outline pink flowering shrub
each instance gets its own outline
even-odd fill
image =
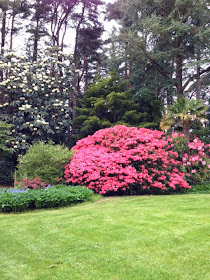
[[[65,176],[66,182],[86,186],[98,193],[103,194],[110,192],[135,190],[136,193],[153,191],[158,190],[163,192],[170,191],[177,191],[190,188],[189,184],[184,179],[184,173],[180,171],[181,163],[178,159],[178,154],[171,149],[171,146],[165,137],[163,132],[143,128],[139,129],[135,127],[127,127],[122,125],[118,125],[113,127],[100,130],[94,134],[78,141],[72,149],[76,151],[69,164],[65,166]]]
[[[178,154],[179,155],[179,159],[181,162],[182,167],[182,171],[186,174],[187,181],[190,183],[204,182],[209,180],[210,178],[210,161],[209,157],[210,151],[210,144],[206,145],[196,137],[194,138],[192,142],[187,143],[186,139],[183,134],[173,133],[171,138],[169,135],[168,140],[171,144],[171,145]]]

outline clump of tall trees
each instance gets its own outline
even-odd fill
[[[4,0],[0,2],[0,25],[1,35],[0,40],[1,55],[5,55],[5,49],[18,49],[18,43],[17,38],[25,42],[22,52],[26,55],[29,61],[37,61],[41,56],[42,50],[49,46],[54,47],[73,55],[73,62],[77,70],[74,74],[74,86],[75,90],[72,94],[72,98],[73,116],[75,116],[75,108],[77,105],[77,97],[92,81],[95,74],[100,72],[101,49],[102,41],[101,37],[103,32],[103,26],[100,21],[99,14],[99,7],[104,3],[99,0],[61,0]],[[1,80],[4,80],[5,75],[1,70]],[[0,105],[2,102],[2,95],[0,92]]]
[[[209,82],[209,6],[207,0],[157,0],[153,1],[143,0],[117,0],[106,5],[100,0],[0,0],[0,120],[6,122],[11,133],[11,138],[8,147],[13,149],[15,157],[20,153],[25,153],[29,145],[40,140],[51,140],[57,143],[65,143],[70,146],[78,139],[93,133],[100,128],[110,127],[116,124],[160,129],[161,116],[166,115],[162,120],[162,129],[170,124],[175,130],[176,116],[169,111],[176,107],[181,99],[192,105],[195,98],[203,106],[202,115],[207,121],[198,123],[193,122],[191,129],[198,134],[202,131],[202,136],[207,139],[208,129],[205,128],[209,117],[205,113],[208,102]],[[103,19],[105,14],[105,20],[114,22],[114,26],[104,40],[103,34],[104,30]],[[20,40],[25,42],[20,50]]]
[[[112,45],[110,52],[113,59],[121,60],[119,67],[123,63],[123,72],[126,77],[129,76],[132,84],[137,94],[155,94],[161,98],[165,98],[168,103],[171,103],[175,94],[184,95],[190,97],[194,94],[198,100],[207,94],[207,81],[210,68],[208,64],[209,58],[209,7],[207,1],[180,0],[136,1],[117,0],[114,4],[109,4],[108,9],[108,18],[117,20],[119,27],[119,31],[114,33],[111,39]],[[117,49],[119,46],[124,57],[121,61],[122,55],[118,56]]]

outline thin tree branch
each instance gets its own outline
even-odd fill
[[[136,43],[137,46],[142,50],[145,55],[151,62],[158,71],[160,73],[164,76],[168,78],[170,78],[167,74],[166,72],[165,74],[163,67],[159,64],[152,58],[150,56],[142,45]]]
[[[188,86],[190,82],[191,82],[197,77],[198,73],[197,73],[193,75],[184,83],[183,88],[183,90]],[[210,71],[210,66],[204,69],[199,72],[199,75],[201,75]]]

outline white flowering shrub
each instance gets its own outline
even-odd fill
[[[71,56],[67,56],[57,49],[49,48],[41,55],[41,58],[35,62],[31,62],[26,57],[20,56],[13,52],[9,52],[5,53],[4,57],[0,57],[0,72],[3,78],[0,84],[1,101],[0,108],[1,112],[1,117],[13,125],[12,134],[14,139],[11,143],[12,148],[17,152],[21,152],[26,150],[30,144],[42,140],[51,140],[56,143],[65,142],[67,132],[71,126],[71,96],[73,80],[74,67]]]

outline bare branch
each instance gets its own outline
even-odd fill
[[[193,81],[198,75],[198,73],[197,73],[193,75],[184,83],[183,87],[183,91],[189,84],[189,83]],[[199,73],[200,77],[201,75],[210,71],[210,66],[200,71]]]

